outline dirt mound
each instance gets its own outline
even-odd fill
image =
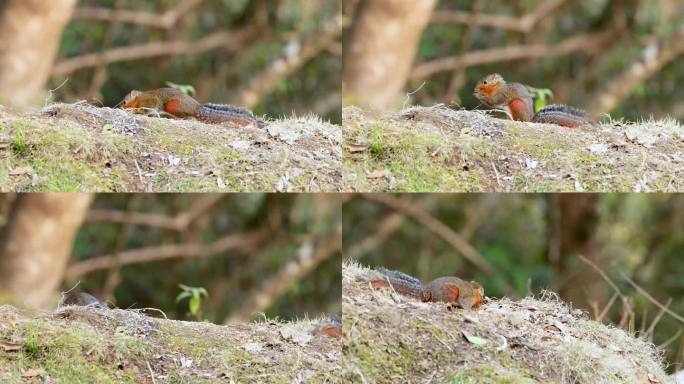
[[[114,382],[157,383],[177,382],[212,383],[218,382],[281,383],[303,382],[312,383],[330,383],[339,381],[341,353],[340,339],[315,333],[321,320],[284,323],[274,322],[221,326],[208,323],[174,321],[146,316],[139,311],[69,306],[44,314],[27,314],[6,305],[0,308],[0,383],[22,383],[31,378],[42,378],[42,382]]]
[[[232,192],[247,191],[339,191],[341,176],[341,127],[323,122],[315,116],[272,120],[266,128],[206,124],[196,121],[140,116],[120,109],[100,108],[83,103],[70,104],[54,104],[37,111],[0,109],[0,150],[5,152],[5,165],[0,168],[0,189],[4,191],[113,191],[117,192],[206,191]]]
[[[355,191],[452,191],[456,192],[499,191],[551,192],[602,191],[684,191],[684,128],[674,119],[630,123],[615,122],[572,129],[554,125],[519,122],[492,118],[482,111],[455,110],[442,106],[429,107],[413,107],[396,113],[374,116],[356,107],[343,108],[344,189]]]

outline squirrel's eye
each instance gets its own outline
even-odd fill
[[[487,85],[487,81],[484,81],[483,84],[486,85]]]

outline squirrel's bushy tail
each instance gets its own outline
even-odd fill
[[[592,125],[594,124],[587,116],[585,111],[565,105],[560,105],[552,104],[544,107],[533,117],[532,122],[539,123],[549,123],[572,128],[584,125]]]
[[[196,119],[210,123],[220,123],[227,122],[241,126],[255,125],[261,128],[266,127],[266,122],[263,120],[253,115],[250,110],[230,105],[208,103],[201,106],[201,107]]]

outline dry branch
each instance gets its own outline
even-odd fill
[[[338,15],[325,23],[321,31],[317,32],[314,37],[307,41],[301,42],[301,46],[297,49],[295,54],[290,54],[286,52],[284,57],[277,59],[265,70],[260,74],[256,75],[248,87],[240,92],[238,104],[249,107],[253,107],[264,95],[268,93],[283,79],[295,72],[320,52],[331,46],[342,33],[342,17]]]
[[[214,206],[228,195],[222,194],[209,194],[200,196],[190,209],[172,217],[167,215],[153,213],[129,212],[114,210],[95,209],[90,211],[87,216],[86,220],[90,222],[103,221],[101,222],[123,223],[161,228],[176,231],[183,231],[187,229],[189,225],[205,212]]]
[[[656,74],[666,65],[682,55],[684,55],[684,32],[675,34],[668,39],[663,41],[657,41],[653,39],[642,48],[643,55],[623,72],[617,76],[606,86],[602,88],[603,92],[598,93],[591,98],[588,102],[588,114],[595,116],[602,112],[607,112],[615,108],[619,102],[630,95],[635,88],[646,81],[651,77]],[[652,55],[647,52],[656,52]]]
[[[211,34],[196,41],[184,40],[165,42],[159,42],[116,48],[100,53],[94,53],[86,54],[59,61],[53,69],[52,76],[65,76],[80,69],[96,66],[102,63],[109,64],[117,62],[164,56],[171,56],[195,54],[219,48],[231,51],[237,51],[243,48],[247,42],[256,36],[257,29],[250,26],[242,29],[229,32],[223,31]]]
[[[117,254],[100,256],[74,263],[67,268],[65,278],[70,279],[82,276],[100,270],[109,268],[112,262],[116,257],[121,266],[138,263],[178,258],[186,258],[205,257],[230,250],[241,249],[250,249],[266,238],[267,232],[257,230],[253,232],[228,235],[208,244],[196,243],[188,243],[156,246],[126,251]]]
[[[246,294],[242,306],[232,313],[225,323],[231,323],[242,322],[250,320],[254,314],[262,311],[269,307],[275,300],[286,292],[292,285],[292,284],[311,271],[323,261],[333,256],[341,251],[342,238],[341,229],[336,234],[315,242],[318,244],[304,244],[299,250],[296,258],[288,262],[278,271],[253,292]]]
[[[385,242],[388,238],[400,228],[404,221],[404,214],[392,213],[383,218],[377,226],[377,229],[375,233],[368,236],[356,244],[348,248],[345,254],[345,258],[352,259],[357,259],[372,250],[378,248],[378,246]]]
[[[563,4],[566,0],[551,0],[547,1],[541,1],[538,7],[532,12],[521,17],[512,17],[501,15],[492,15],[453,10],[439,10],[434,12],[430,23],[448,23],[474,25],[490,27],[500,29],[505,29],[525,33],[530,32],[538,22],[551,12]]]
[[[413,70],[410,77],[411,80],[421,80],[437,73],[481,64],[526,59],[542,58],[547,59],[565,55],[578,51],[591,51],[598,49],[614,39],[616,35],[611,29],[597,33],[580,35],[572,37],[555,44],[534,44],[502,47],[470,52],[462,55],[442,58],[418,64]]]
[[[85,7],[77,8],[72,15],[72,19],[79,20],[91,20],[137,24],[156,28],[169,29],[176,25],[178,21],[192,9],[202,3],[205,0],[185,0],[175,8],[160,14],[141,11],[133,11],[95,7]]]
[[[439,236],[461,253],[464,257],[472,263],[486,275],[490,277],[493,273],[493,266],[473,247],[458,234],[445,224],[423,209],[414,204],[406,202],[386,194],[364,194],[363,197],[369,200],[384,204],[388,207],[404,214],[412,218]]]

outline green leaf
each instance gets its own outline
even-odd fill
[[[179,293],[176,298],[176,303],[177,303],[186,298],[191,297],[191,293],[188,291],[184,291],[180,293]]]
[[[184,85],[178,84],[168,81],[165,84],[170,87],[173,88],[177,89],[184,93],[189,95],[194,96],[196,95],[196,91],[194,87],[191,85]]]
[[[189,306],[190,312],[192,315],[196,315],[199,309],[201,300],[197,297],[192,297],[190,300],[190,304]]]

